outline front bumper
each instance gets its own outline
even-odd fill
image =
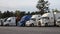
[[[25,24],[25,26],[30,26],[32,24]]]

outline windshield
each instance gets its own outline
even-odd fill
[[[10,20],[6,20],[9,22],[11,22],[11,18]]]
[[[42,17],[42,19],[49,19],[49,17]]]
[[[6,22],[8,18],[6,18],[5,17],[4,22]]]
[[[34,18],[29,19],[35,21],[37,19]]]

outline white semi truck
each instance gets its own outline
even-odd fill
[[[25,25],[28,26],[38,26],[38,21],[40,20],[41,16],[40,14],[36,15],[32,15],[31,19],[27,21]]]
[[[42,17],[39,21],[39,25],[42,26],[47,26],[56,25],[60,26],[60,13],[54,13],[56,12],[52,13],[46,13],[41,16]]]
[[[7,26],[10,25],[16,25],[16,17],[9,17],[9,19],[8,17],[6,21],[4,21],[3,25]]]
[[[60,13],[58,13],[54,16],[56,17],[56,25],[59,26],[60,26]]]

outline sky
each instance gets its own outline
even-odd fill
[[[25,12],[32,11],[30,12],[34,11],[38,11],[37,7],[36,9],[37,2],[40,0],[0,0],[0,10],[3,11],[8,11],[6,10],[13,11],[18,10],[23,11],[27,11]],[[56,9],[54,8],[60,9],[60,3],[59,5],[60,0],[48,0],[50,4],[49,8],[52,9]]]

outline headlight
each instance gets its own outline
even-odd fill
[[[30,24],[29,20],[28,22],[27,20],[26,24]]]

